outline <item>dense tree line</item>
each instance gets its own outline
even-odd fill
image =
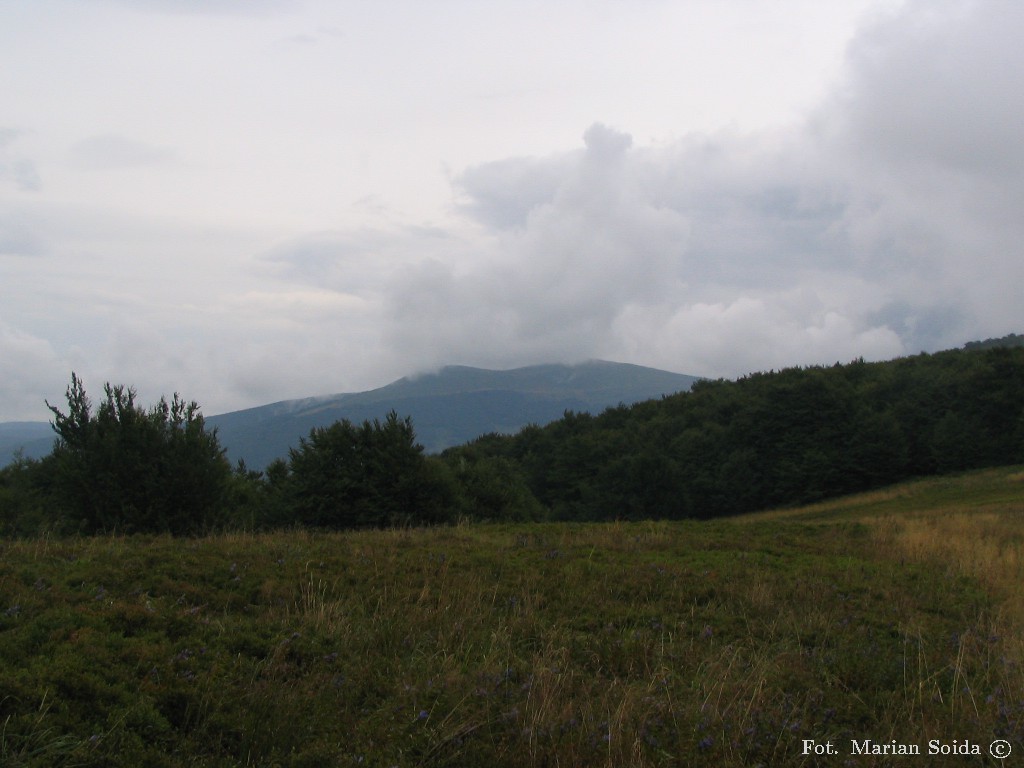
[[[861,491],[907,478],[1024,462],[1024,347],[986,346],[890,361],[792,369],[750,375],[735,381],[700,381],[688,392],[591,415],[571,412],[546,427],[531,426],[512,436],[491,434],[437,456],[426,456],[409,419],[396,414],[357,425],[346,420],[316,430],[263,473],[228,465],[214,431],[207,430],[198,406],[176,396],[147,410],[137,405],[134,389],[108,385],[96,410],[75,374],[67,391],[68,412],[50,405],[56,437],[53,453],[39,461],[20,459],[0,470],[0,534],[31,534],[43,530],[84,533],[149,531],[188,535],[223,529],[265,529],[297,525],[332,529],[446,523],[462,518],[490,520],[559,519],[568,520],[715,517]]]
[[[411,420],[390,412],[385,419],[355,424],[347,420],[314,430],[284,459],[276,461],[264,472],[229,466],[214,430],[208,430],[197,403],[186,403],[176,394],[147,410],[137,405],[135,389],[105,384],[103,399],[95,410],[80,379],[73,373],[65,411],[49,404],[56,438],[51,454],[40,460],[18,459],[0,471],[0,534],[28,535],[44,531],[85,534],[150,532],[189,535],[228,529],[265,529],[296,526],[338,529],[446,523],[468,515],[505,518],[539,513],[539,508],[512,468],[499,459],[459,468],[427,455],[417,442]]]
[[[860,359],[849,364],[758,373],[733,381],[700,381],[689,392],[631,406],[610,409],[598,416],[571,413],[544,428],[531,427],[514,436],[489,435],[445,454],[447,460],[503,458],[519,469],[535,499],[557,519],[588,519],[713,517],[781,505],[797,504],[871,488],[907,478],[1024,461],[1024,348],[998,348],[975,351],[953,351],[870,364]]]
[[[985,349],[1004,347],[1020,347],[1024,346],[1024,335],[1012,333],[1006,336],[970,342],[964,345],[964,349],[970,351],[979,351]]]

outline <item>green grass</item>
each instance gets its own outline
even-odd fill
[[[796,520],[834,523],[839,520],[858,521],[893,515],[933,516],[955,512],[971,512],[988,511],[1021,513],[1024,499],[1024,467],[1002,467],[955,475],[927,478],[903,483],[883,489],[830,500],[798,508],[746,515],[743,519],[750,521],[785,518]]]
[[[226,535],[194,540],[148,537],[0,541],[0,764],[7,766],[308,766],[887,765],[887,759],[848,755],[850,739],[922,744],[933,738],[978,742],[985,756],[956,758],[956,765],[993,764],[986,746],[999,737],[1024,750],[1024,681],[1019,620],[1004,582],[962,560],[952,568],[942,535],[921,537],[929,521],[956,521],[980,543],[999,536],[1005,574],[1020,551],[1024,477],[1019,468],[906,486],[815,507],[707,523],[543,524],[324,534]],[[842,750],[840,757],[803,756],[802,739],[830,740]],[[948,765],[950,759],[921,756],[913,765]]]

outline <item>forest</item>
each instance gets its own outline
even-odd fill
[[[429,525],[467,520],[508,521],[578,521],[707,519],[806,503],[871,489],[907,479],[1024,462],[1024,351],[1015,335],[954,350],[873,363],[857,360],[850,363],[755,373],[736,380],[701,380],[687,392],[593,414],[568,412],[547,426],[530,426],[513,435],[492,434],[432,456],[417,443],[413,421],[396,413],[357,425],[345,420],[314,431],[262,473],[229,464],[215,430],[207,429],[199,405],[176,396],[148,408],[140,406],[131,387],[107,384],[96,407],[74,373],[66,392],[66,406],[53,405],[54,451],[40,460],[20,458],[0,470],[0,535],[151,533],[198,535],[213,532],[294,528],[343,529]]]

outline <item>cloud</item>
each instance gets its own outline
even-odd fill
[[[838,94],[839,112],[851,139],[866,156],[899,173],[925,169],[930,174],[941,170],[956,175],[1019,178],[1024,166],[1024,148],[1018,130],[1024,119],[1024,100],[1017,95],[1020,71],[1024,68],[1024,51],[1019,44],[1019,31],[1024,23],[1024,5],[996,0],[913,0],[897,16],[882,20],[862,32],[851,49],[848,83]]]
[[[17,153],[13,148],[16,142],[22,136],[22,131],[11,128],[0,128],[0,183],[9,182],[20,192],[36,192],[42,188],[41,179],[35,164],[32,160]]]
[[[775,137],[693,137],[664,148],[636,147],[629,135],[596,123],[583,134],[584,149],[542,159],[507,160],[470,169],[456,180],[462,196],[459,209],[485,228],[474,264],[459,272],[434,259],[405,270],[390,289],[388,343],[410,360],[424,367],[456,358],[506,365],[544,360],[613,357],[705,374],[737,374],[752,366],[813,362],[822,356],[895,355],[903,349],[895,332],[872,324],[868,315],[883,303],[858,274],[859,263],[844,249],[845,239],[836,230],[846,209],[842,189],[796,161],[794,143]]]
[[[976,335],[999,335],[1020,327],[1014,288],[1024,279],[1019,212],[1024,202],[1024,141],[1016,128],[1024,119],[1024,94],[1013,84],[1024,67],[1024,55],[1014,33],[1024,21],[1024,6],[993,0],[911,2],[901,12],[866,29],[851,46],[846,83],[822,109],[817,124],[845,166],[841,171],[850,179],[851,191],[843,223],[856,254],[877,264],[888,263],[893,274],[893,289],[909,304],[932,306],[915,314],[925,330],[911,333],[912,341],[945,342]],[[948,310],[945,320],[934,319],[934,310],[944,305]]]
[[[25,332],[11,325],[0,316],[0,357],[4,362],[0,379],[0,402],[4,403],[5,411],[15,414],[44,414],[43,395],[37,393],[52,392],[57,387],[57,398],[64,388],[60,383],[66,375],[58,356],[46,340]]]
[[[157,13],[181,15],[223,15],[262,16],[281,12],[295,6],[295,0],[95,0],[104,4],[125,5],[134,10]]]
[[[560,155],[550,158],[512,158],[488,163],[465,170],[453,180],[460,201],[457,207],[464,214],[478,221],[485,226],[497,229],[509,229],[525,227],[530,212],[541,205],[550,203],[558,189],[560,182],[571,166],[573,155]]]
[[[544,157],[510,158],[469,168],[454,179],[460,212],[482,228],[477,262],[461,273],[432,258],[408,270],[390,287],[388,341],[403,355],[424,365],[457,358],[493,363],[609,356],[707,375],[735,375],[759,368],[867,357],[873,359],[964,344],[969,339],[1019,331],[1019,286],[1024,283],[1024,227],[1017,213],[1024,205],[1024,144],[1017,130],[1024,116],[1024,98],[1013,82],[1024,66],[1024,52],[1012,38],[1024,19],[1024,6],[995,2],[913,3],[867,28],[851,44],[845,76],[833,95],[802,124],[760,133],[690,135],[664,146],[638,147],[629,135],[596,123],[583,134],[584,149]]]
[[[191,147],[198,161],[183,174],[175,149],[128,137],[153,135],[142,124],[130,130],[103,127],[70,151],[78,171],[130,170],[86,206],[22,194],[41,182],[16,130],[0,130],[0,252],[13,273],[0,303],[7,311],[6,345],[44,368],[59,359],[60,376],[42,392],[59,398],[71,367],[92,378],[136,384],[147,401],[176,388],[214,412],[274,399],[378,386],[400,376],[454,362],[499,367],[597,356],[709,376],[733,376],[767,368],[892,356],[961,345],[968,340],[1022,331],[1019,292],[1024,280],[1024,140],[1019,136],[1024,96],[1015,82],[1024,54],[1013,35],[1024,26],[1024,5],[993,0],[911,0],[863,28],[850,42],[845,66],[826,97],[801,119],[768,129],[683,132],[667,139],[640,116],[632,127],[609,100],[571,109],[578,138],[563,151],[543,152],[555,122],[523,126],[523,157],[481,150],[465,157],[492,157],[451,174],[451,209],[425,222],[402,217],[400,205],[416,205],[424,186],[412,166],[442,165],[429,154],[466,129],[438,118],[425,121],[430,141],[383,129],[376,155],[370,138],[331,133],[319,101],[298,82],[292,95],[309,97],[300,127],[316,158],[274,155],[272,143],[288,144],[286,132],[225,146],[224,159]],[[219,164],[233,174],[242,173],[251,186],[236,195],[201,197],[204,163]],[[333,184],[332,174],[361,179],[361,166],[393,162],[392,182],[355,188]],[[48,188],[97,190],[88,172],[63,177],[52,155],[41,168]],[[266,27],[261,46],[287,37],[282,29]],[[426,103],[428,90],[413,76],[410,87]],[[406,104],[402,89],[386,91],[391,102]],[[170,14],[172,2],[140,4]],[[607,105],[606,123],[587,123]],[[47,259],[9,258],[46,252]],[[312,19],[294,29],[316,29]],[[263,218],[252,226],[250,208]]]
[[[37,256],[43,254],[45,249],[42,239],[30,228],[19,222],[0,214],[0,256]]]
[[[397,225],[386,228],[366,228],[313,233],[284,241],[259,256],[259,262],[277,276],[286,280],[362,296],[379,295],[387,291],[389,286],[401,280],[400,274],[421,261],[439,258],[454,261],[465,246],[454,232],[435,227],[407,225]]]
[[[591,356],[625,303],[654,301],[675,279],[676,265],[687,236],[687,220],[677,212],[652,205],[628,160],[630,136],[597,124],[585,133],[586,150],[546,161],[511,161],[470,170],[462,194],[479,191],[479,199],[470,198],[463,206],[483,224],[495,222],[495,229],[477,241],[476,258],[457,271],[440,259],[425,260],[412,269],[405,270],[389,295],[390,325],[386,340],[419,364],[436,363],[444,354],[476,359],[521,361],[531,358],[580,358]],[[505,197],[491,193],[500,186]]]
[[[91,170],[99,170],[133,168],[163,164],[176,160],[176,152],[170,148],[154,146],[117,135],[100,135],[81,140],[71,147],[70,154],[73,163],[80,167]]]

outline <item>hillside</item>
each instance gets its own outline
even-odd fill
[[[184,541],[158,535],[0,541],[0,714],[3,764],[28,768],[61,766],[214,765],[532,766],[585,765],[891,766],[892,755],[854,752],[854,744],[914,746],[913,766],[988,765],[990,744],[1003,739],[1016,750],[1024,739],[1024,646],[1020,641],[1024,475],[1021,467],[896,486],[818,507],[707,522],[481,525],[376,531],[221,535]],[[834,744],[839,756],[809,754],[808,744]]]
[[[880,362],[791,369],[756,374],[733,381],[700,381],[686,393],[609,410],[597,416],[575,415],[511,436],[488,436],[445,453],[453,467],[498,459],[515,464],[537,501],[557,519],[586,520],[711,517],[749,512],[766,507],[805,503],[864,490],[906,479],[1024,461],[1024,347],[996,347],[977,351],[957,350]]]
[[[55,435],[49,423],[45,422],[5,422],[0,424],[0,466],[4,466],[12,461],[15,457],[16,453],[20,451],[25,458],[39,459],[50,452],[53,446]]]
[[[281,458],[313,429],[343,418],[355,422],[382,418],[393,408],[399,415],[412,417],[419,442],[432,454],[490,433],[514,433],[527,425],[545,425],[559,419],[565,411],[599,414],[607,408],[633,404],[688,390],[701,378],[627,364],[595,361],[577,365],[543,365],[498,371],[451,365],[431,374],[404,378],[375,390],[293,400],[207,417],[207,423],[219,429],[220,440],[232,462],[243,459],[250,468],[264,468],[272,459]],[[54,435],[47,422],[0,422],[0,467],[9,463],[20,449],[26,458],[40,458],[51,451]],[[961,351],[975,352],[1004,348],[1020,348],[1024,341],[1023,335],[1011,335],[966,343]]]

